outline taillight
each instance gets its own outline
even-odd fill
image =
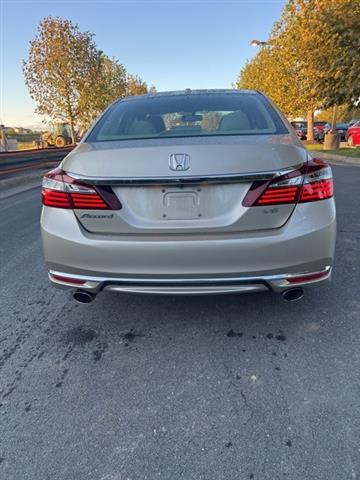
[[[330,166],[320,159],[314,159],[310,161],[309,160],[299,201],[302,203],[321,200],[330,198],[334,195],[333,186],[333,181],[332,172]]]
[[[243,206],[257,206],[301,203],[321,200],[329,198],[333,196],[333,181],[331,169],[325,162],[319,159],[312,159],[308,163],[298,170],[295,170],[287,174],[270,181],[256,182],[253,184],[243,200]]]
[[[116,210],[122,208],[121,204],[110,187],[97,187],[84,184],[76,180],[58,168],[46,174],[43,179],[42,190],[42,201],[43,205],[57,208],[74,209],[87,209],[96,210],[111,209]]]

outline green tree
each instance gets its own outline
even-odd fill
[[[338,147],[338,138],[336,132],[336,123],[339,112],[338,105],[344,105],[351,109],[360,97],[360,57],[358,53],[360,49],[360,0],[313,0],[313,4],[307,4],[305,13],[311,20],[312,27],[318,34],[314,39],[307,35],[304,44],[304,48],[308,48],[312,56],[313,68],[315,72],[316,88],[322,93],[322,107],[333,107],[332,122],[332,128],[330,134],[325,137],[324,148],[331,149]],[[303,24],[308,19],[304,18]]]
[[[236,85],[237,88],[253,89],[261,91],[270,97],[287,116],[296,116],[303,115],[304,111],[304,105],[303,98],[299,93],[301,90],[301,83],[296,63],[285,62],[281,54],[281,49],[270,44],[262,48],[259,52],[252,60],[248,61],[240,73]]]
[[[126,89],[127,95],[140,95],[145,94],[149,92],[149,90],[148,86],[146,82],[140,78],[140,76],[132,74],[128,74],[127,77],[127,87]]]
[[[102,111],[110,105],[115,100],[128,95],[128,86],[127,73],[125,67],[114,58],[110,58],[102,52],[98,51],[97,61],[93,63],[90,81],[85,83],[80,93],[79,104],[79,123],[82,129],[88,128],[93,121],[100,115]]]
[[[148,93],[149,89],[146,82],[142,80],[140,76],[128,73],[123,65],[119,63],[116,58],[110,58],[99,50],[97,63],[95,63],[91,77],[93,79],[82,89],[80,100],[80,108],[79,123],[82,130],[87,129],[94,120],[113,102],[126,96],[139,95]]]
[[[81,32],[78,26],[69,20],[57,18],[47,17],[40,22],[37,37],[31,41],[28,60],[23,62],[23,69],[27,86],[31,96],[37,103],[36,111],[53,119],[59,118],[69,123],[73,143],[75,140],[74,127],[82,112],[83,103],[81,98],[83,90],[89,87],[92,81],[92,73],[98,61],[98,53],[91,32]]]
[[[337,109],[337,121],[346,123],[354,119],[360,119],[360,107],[344,105],[340,105]],[[333,108],[329,108],[320,111],[316,116],[316,120],[331,122],[333,112]]]
[[[287,23],[287,32],[294,41],[298,38],[297,45],[300,49],[296,57],[300,63],[304,85],[308,94],[309,106],[326,108],[341,105],[352,105],[360,96],[360,56],[355,54],[360,50],[360,2],[351,0],[292,0],[288,4],[292,13],[293,20]],[[335,128],[337,109],[333,109],[333,128]],[[286,44],[287,50],[290,44]],[[310,128],[308,123],[308,133]]]
[[[325,108],[337,105],[347,105],[351,108],[360,98],[360,0],[312,0],[307,3],[303,21],[304,26],[310,15],[311,27],[315,29],[315,34],[305,36],[304,47],[311,49],[313,69],[316,73],[316,86],[321,90],[323,97],[322,103]]]

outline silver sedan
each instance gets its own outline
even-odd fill
[[[287,301],[302,298],[304,287],[320,286],[330,278],[333,262],[336,231],[336,219],[331,168],[324,162],[311,158],[284,117],[264,94],[252,91],[226,90],[187,91],[159,93],[122,99],[111,105],[95,123],[78,146],[57,167],[43,178],[41,227],[44,253],[51,283],[57,287],[73,289],[75,300],[88,304],[101,290],[169,294],[207,294],[271,290],[282,294]]]

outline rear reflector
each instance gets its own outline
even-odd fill
[[[122,208],[121,204],[111,187],[97,187],[79,182],[68,175],[58,168],[45,175],[43,179],[42,198],[43,205],[56,208],[75,209],[108,210],[118,210]]]
[[[51,274],[51,278],[66,283],[74,284],[78,285],[82,285],[86,283],[86,280],[83,280],[72,278],[67,277],[54,274]]]
[[[322,278],[328,275],[329,271],[328,270],[321,272],[307,275],[292,277],[288,277],[286,280],[290,283],[302,283]]]

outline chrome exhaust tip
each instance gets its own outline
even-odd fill
[[[282,293],[282,297],[284,301],[288,302],[292,302],[297,301],[303,298],[304,294],[304,290],[301,288],[291,288]]]
[[[95,299],[95,295],[93,293],[82,290],[76,290],[73,295],[73,298],[78,302],[84,304],[90,303]]]

